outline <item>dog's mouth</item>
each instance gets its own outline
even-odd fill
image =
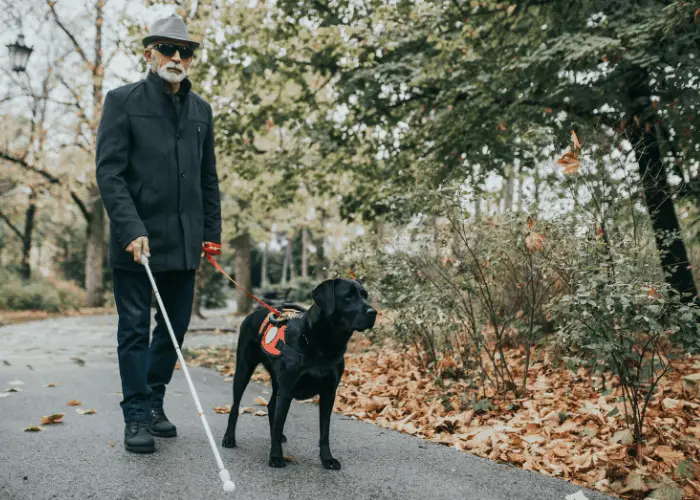
[[[355,331],[362,332],[369,330],[373,328],[376,320],[376,316],[366,315],[356,316],[353,326]]]

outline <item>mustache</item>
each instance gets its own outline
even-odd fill
[[[171,61],[166,64],[161,68],[165,70],[166,70],[171,68],[179,70],[179,71],[184,73],[185,69],[183,65]]]

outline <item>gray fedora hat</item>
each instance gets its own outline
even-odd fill
[[[187,28],[182,18],[178,16],[174,15],[169,17],[159,19],[154,22],[148,35],[143,40],[143,46],[146,47],[152,43],[161,40],[175,40],[189,43],[195,50],[200,44],[190,38]]]

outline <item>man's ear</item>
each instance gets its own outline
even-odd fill
[[[337,279],[331,279],[321,282],[312,292],[312,296],[313,300],[323,311],[328,318],[335,312],[335,287]]]

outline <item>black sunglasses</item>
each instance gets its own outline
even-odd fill
[[[177,52],[179,52],[181,59],[188,59],[192,57],[194,53],[194,49],[190,46],[177,45],[168,43],[161,43],[152,47],[162,54],[167,57],[172,57]]]

